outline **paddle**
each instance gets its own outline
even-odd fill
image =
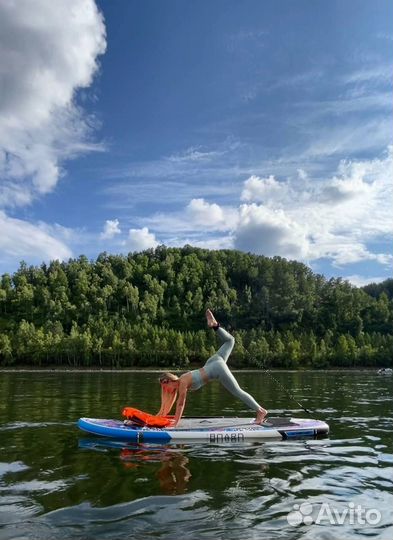
[[[281,389],[295,402],[300,406],[302,410],[304,410],[307,414],[311,414],[313,412],[303,406],[279,381],[271,374],[270,370],[263,365],[258,360],[254,359],[253,359],[255,364],[260,368],[264,370],[264,372],[268,374]]]

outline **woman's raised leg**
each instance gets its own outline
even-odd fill
[[[218,378],[222,385],[233,395],[239,399],[248,406],[248,407],[257,412],[256,423],[261,423],[264,419],[268,412],[259,404],[256,401],[251,395],[243,390],[229,369],[226,363],[221,363],[219,376]]]
[[[222,344],[221,346],[215,354],[214,357],[219,356],[227,363],[229,356],[233,349],[235,342],[234,337],[225,330],[219,326],[219,325],[210,309],[207,309],[206,312],[207,323],[209,327],[214,329],[217,333]]]
[[[223,328],[219,327],[217,330],[217,334],[219,337],[222,343],[221,347],[217,350],[216,354],[222,357],[225,363],[227,362],[230,355],[233,349],[235,342],[234,337],[230,334]]]

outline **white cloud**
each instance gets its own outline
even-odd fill
[[[335,155],[342,157],[357,154],[366,151],[379,152],[391,142],[391,130],[393,106],[391,87],[392,64],[381,63],[374,59],[359,63],[360,67],[331,79],[331,72],[325,82],[328,87],[334,82],[335,93],[330,93],[330,99],[311,99],[305,94],[305,99],[295,101],[290,115],[286,120],[288,125],[295,127],[298,135],[293,147],[293,152],[299,159],[318,158]]]
[[[372,162],[349,163],[342,161],[339,167],[339,176],[335,176],[321,189],[321,200],[332,203],[341,203],[352,199],[371,196],[374,187],[372,183],[368,183],[366,179],[368,172],[372,170]]]
[[[391,235],[393,231],[393,225],[391,217],[391,210],[393,203],[393,186],[391,180],[393,176],[393,147],[389,147],[383,158],[365,161],[342,161],[338,168],[338,174],[328,183],[327,188],[335,188],[334,199],[326,199],[326,186],[321,184],[317,197],[326,203],[317,208],[320,215],[319,221],[328,225],[328,229],[337,234],[344,230],[349,238],[363,238],[363,242],[381,235]],[[332,202],[339,203],[339,208],[332,206]]]
[[[391,265],[393,258],[389,251],[372,247],[377,244],[383,245],[393,232],[391,209],[393,205],[393,147],[389,147],[381,158],[359,161],[342,160],[338,165],[336,173],[327,179],[313,179],[295,166],[296,174],[283,182],[278,182],[273,176],[265,177],[251,176],[245,181],[241,198],[250,201],[237,207],[220,205],[200,199],[193,199],[183,210],[171,213],[157,214],[141,221],[154,228],[167,243],[175,241],[178,246],[183,241],[198,245],[208,242],[217,247],[232,247],[270,256],[275,255],[302,260],[308,263],[327,258],[333,265],[342,266],[359,262],[370,261],[383,265]]]
[[[331,227],[324,232],[313,235],[313,242],[310,246],[308,255],[309,259],[313,260],[321,258],[326,258],[331,260],[335,266],[340,267],[350,264],[367,261],[374,261],[380,264],[386,265],[393,260],[392,256],[386,253],[374,253],[369,250],[361,239],[349,232],[345,235],[335,234]]]
[[[239,162],[237,154],[242,144],[234,138],[228,137],[221,143],[209,149],[202,150],[201,147],[191,147],[182,152],[147,161],[135,161],[125,166],[97,171],[105,180],[111,179],[111,185],[106,187],[104,192],[115,198],[129,196],[128,206],[133,199],[132,193],[136,184],[139,193],[148,193],[147,199],[151,201],[151,190],[156,189],[158,179],[160,190],[167,200],[187,192],[187,200],[193,196],[206,196],[206,194],[229,193],[233,192],[237,187],[231,187],[228,183],[228,177],[233,175],[235,169],[238,174],[248,174],[239,168]],[[132,185],[130,182],[118,181],[122,179],[132,180]]]
[[[178,233],[189,234],[195,232],[205,236],[213,231],[229,231],[235,229],[238,219],[238,210],[229,206],[221,206],[215,203],[209,203],[201,198],[196,199],[192,199],[186,207],[179,211],[171,213],[157,213],[148,218],[142,220],[157,231],[172,235]]]
[[[298,157],[301,159],[319,158],[336,155],[340,156],[349,155],[362,152],[379,151],[391,142],[391,115],[384,114],[378,118],[375,114],[372,120],[352,121],[348,120],[344,125],[337,125],[326,130],[321,130],[317,134],[313,128],[313,139],[306,150]],[[311,136],[311,132],[307,132],[307,139]],[[311,128],[307,127],[307,131]]]
[[[300,181],[306,181],[308,178],[307,172],[303,169],[299,168],[298,170],[297,168],[298,177]]]
[[[224,211],[219,205],[214,203],[212,205],[201,198],[196,199],[192,199],[188,205],[186,210],[190,218],[195,225],[200,225],[206,227],[214,227],[223,223],[224,221]]]
[[[385,277],[378,276],[376,277],[372,277],[362,276],[356,274],[354,275],[345,276],[347,277],[345,279],[354,285],[358,287],[362,287],[371,283],[378,283],[383,281],[387,278]]]
[[[237,196],[239,189],[237,185],[220,182],[209,183],[199,182],[196,184],[188,184],[185,182],[160,179],[158,181],[134,179],[132,182],[113,182],[107,187],[103,191],[107,201],[106,206],[114,210],[130,209],[141,203],[148,202],[155,199],[158,191],[160,194],[160,204],[186,204],[192,197],[197,198],[204,196],[225,198]]]
[[[191,147],[187,149],[181,153],[174,154],[164,159],[174,163],[191,162],[208,161],[222,155],[226,153],[226,150],[220,151],[205,151],[200,147]]]
[[[170,245],[174,245],[183,246],[188,244],[193,246],[205,249],[213,250],[228,249],[233,249],[233,238],[230,236],[214,236],[210,238],[208,237],[201,237],[197,238],[190,236],[192,237],[180,238],[171,242]]]
[[[0,196],[0,205],[22,205],[30,203],[33,198],[53,190],[61,174],[61,161],[84,151],[93,149],[95,145],[88,141],[91,119],[86,118],[81,108],[74,104],[75,91],[89,86],[97,69],[97,57],[105,51],[106,43],[103,19],[93,0],[38,0],[32,3],[28,0],[3,0],[0,4],[0,174],[3,180]]]
[[[119,226],[119,221],[120,220],[117,219],[113,220],[106,220],[103,232],[99,235],[102,240],[108,239],[112,239],[115,235],[120,234],[121,234],[121,230]]]
[[[65,230],[57,230],[57,226],[52,227],[45,224],[34,225],[28,222],[22,220],[9,217],[0,209],[0,229],[2,234],[0,236],[0,262],[3,263],[10,259],[22,259],[39,262],[50,259],[58,259],[63,260],[72,256],[72,252],[64,242],[54,235],[65,236]]]
[[[325,71],[318,69],[314,69],[301,73],[297,73],[293,75],[288,75],[287,73],[283,73],[281,77],[268,86],[269,91],[276,90],[281,88],[290,87],[296,87],[301,86],[309,88],[317,84],[321,84],[321,80],[325,75]]]
[[[286,186],[277,181],[273,175],[265,178],[261,178],[255,175],[253,175],[244,182],[244,188],[241,195],[241,200],[246,201],[250,201],[261,202],[273,196],[274,197],[279,194],[281,195],[285,189]]]
[[[342,77],[343,84],[352,84],[370,82],[377,82],[390,83],[391,80],[392,66],[388,64],[381,64],[370,67],[364,67],[362,68],[347,74]]]
[[[124,243],[127,249],[134,251],[140,251],[145,250],[150,248],[154,248],[159,245],[159,244],[153,232],[152,234],[146,226],[140,229],[130,229],[129,232],[128,239]]]
[[[279,255],[290,258],[301,259],[306,256],[308,249],[308,241],[306,235],[306,231],[303,226],[295,221],[282,210],[275,211],[262,205],[252,204],[245,204],[240,206],[239,224],[234,234],[234,247],[243,251],[252,252],[269,256]]]

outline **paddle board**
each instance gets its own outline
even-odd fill
[[[93,434],[131,442],[144,443],[214,443],[249,442],[267,439],[291,439],[296,438],[326,436],[329,432],[329,425],[323,421],[310,419],[273,417],[266,420],[261,426],[254,423],[254,418],[204,417],[184,417],[177,427],[167,427],[163,428],[143,427],[135,425],[127,426],[121,420],[85,418],[80,418],[77,425],[81,430]]]

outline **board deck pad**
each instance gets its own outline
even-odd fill
[[[294,426],[296,426],[300,425],[294,422],[293,422],[291,418],[280,417],[276,417],[272,418],[267,417],[265,421],[264,421],[262,425],[272,427]]]
[[[260,425],[254,423],[254,418],[224,417],[184,417],[177,427],[170,427],[158,428],[135,425],[126,425],[120,420],[84,418],[79,419],[78,424],[79,428],[91,434],[109,437],[116,439],[126,440],[130,442],[150,442],[169,443],[192,442],[240,442],[272,438],[279,438],[283,439],[301,437],[314,437],[329,434],[329,426],[323,421],[308,419],[277,417],[268,417],[266,421]]]
[[[201,430],[222,429],[234,427],[245,427],[256,426],[253,419],[248,419],[235,417],[233,418],[218,417],[206,418],[188,417],[190,418],[184,418],[179,426],[175,428],[165,427],[167,428],[160,428],[165,430],[172,429],[180,430],[199,429]],[[261,427],[271,428],[272,427],[295,426],[299,425],[292,421],[291,418],[279,417],[275,417],[273,418],[267,418],[261,425]],[[141,426],[137,421],[135,424],[135,428],[140,428]],[[130,428],[134,427],[129,425]]]

